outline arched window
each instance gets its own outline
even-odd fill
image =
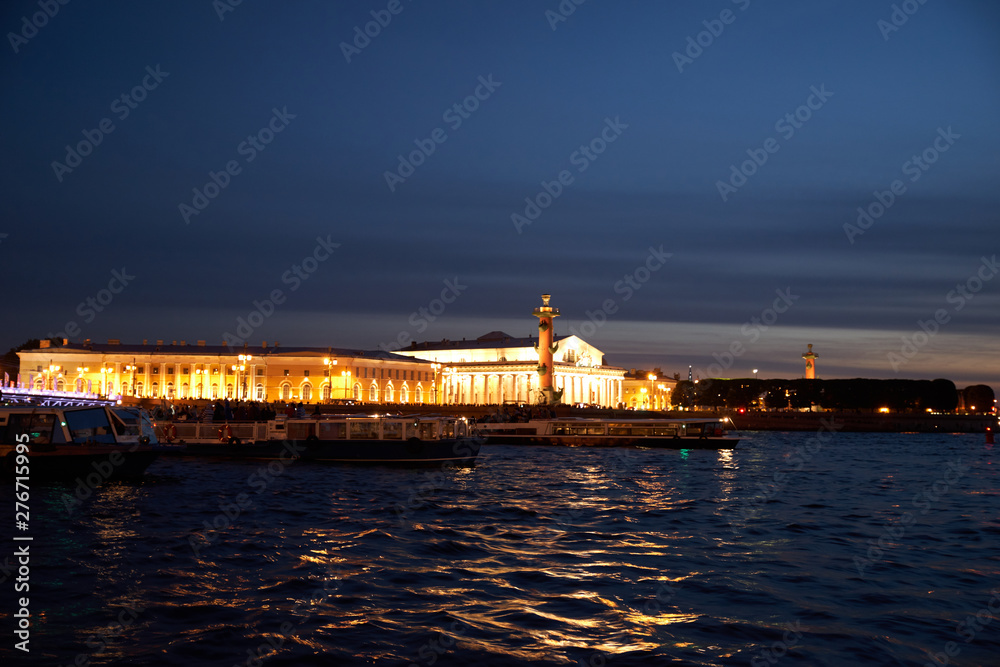
[[[174,398],[174,386],[172,382],[168,382],[166,386],[166,396],[169,400]]]
[[[290,399],[291,396],[290,385],[289,383],[283,383],[280,388],[281,394],[281,399],[286,401]]]
[[[302,386],[301,391],[301,397],[302,401],[307,402],[311,400],[312,394],[312,389],[311,385],[307,383]]]
[[[143,396],[143,382],[139,382],[135,384],[136,391],[135,395],[140,397]]]
[[[264,388],[263,384],[259,383],[256,386],[256,400],[260,401],[264,400]]]
[[[384,393],[385,395],[384,402],[388,403],[393,402],[394,398],[394,389],[390,381],[386,386]]]
[[[78,378],[75,383],[75,391],[80,393],[84,393],[84,382],[83,378]]]
[[[408,398],[409,392],[407,385],[404,383],[400,390],[400,402],[404,404],[408,402]]]
[[[355,383],[353,387],[352,394],[354,400],[359,401],[361,400],[361,391],[362,391],[360,383]]]
[[[158,391],[159,387],[157,382],[153,382],[151,386],[151,395],[154,399],[158,397]]]
[[[34,386],[36,391],[40,391],[44,389],[45,387],[42,379],[40,378],[39,378],[35,380]]]
[[[215,400],[219,398],[219,386],[216,382],[211,385],[211,392],[212,400]]]
[[[378,389],[377,384],[373,382],[370,386],[369,391],[369,402],[378,402]]]
[[[331,388],[329,383],[323,384],[322,393],[322,401],[327,402],[330,400],[331,396],[330,392]]]
[[[415,391],[415,402],[419,404],[423,402],[423,396],[422,385],[418,384]]]
[[[233,390],[234,388],[232,383],[227,383],[226,388],[226,398],[233,398]]]
[[[57,379],[56,382],[55,389],[58,391],[64,391],[65,385],[64,380],[62,379]]]
[[[188,383],[183,383],[181,386],[181,393],[180,398],[185,399],[189,397],[190,393],[190,388]]]

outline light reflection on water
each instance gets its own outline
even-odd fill
[[[38,490],[37,552],[49,555],[33,569],[33,603],[47,657],[68,662],[83,652],[93,664],[237,664],[264,643],[269,664],[298,664],[319,653],[341,664],[508,664],[515,662],[636,664],[672,660],[695,665],[746,664],[797,621],[806,630],[790,653],[789,664],[876,664],[917,662],[955,638],[956,621],[984,606],[998,577],[997,479],[990,466],[992,454],[972,436],[897,436],[840,434],[802,470],[792,470],[784,457],[811,434],[750,434],[735,452],[487,447],[477,468],[437,473],[297,465],[261,490],[245,485],[253,466],[226,462],[159,461],[143,485],[108,485],[68,514],[58,501],[65,488]],[[937,481],[944,466],[959,458],[970,468],[914,526],[860,576],[854,563],[920,490]],[[242,492],[253,501],[194,554],[190,541]],[[951,664],[986,664],[1000,649],[996,636],[982,633]],[[144,609],[136,620],[108,635],[101,651],[87,648],[87,640],[113,621],[125,604]],[[762,487],[776,489],[754,512],[735,522]]]

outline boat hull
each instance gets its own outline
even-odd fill
[[[490,433],[485,435],[486,444],[551,446],[596,447],[629,447],[667,449],[710,449],[714,450],[735,448],[739,441],[738,437],[727,436],[715,437],[698,437],[644,436],[640,437],[624,436],[563,436],[551,435]]]
[[[239,460],[279,460],[287,463],[293,461],[338,464],[371,465],[382,465],[408,467],[435,467],[445,465],[465,467],[474,465],[482,441],[474,438],[466,438],[431,440],[414,440],[274,440],[239,443],[188,443],[182,448],[164,451],[164,455],[221,458]]]
[[[157,458],[160,452],[154,448],[144,447],[93,446],[73,444],[61,445],[50,445],[40,450],[35,448],[28,454],[27,475],[18,474],[26,467],[17,465],[17,456],[13,447],[7,446],[0,449],[0,474],[8,481],[13,480],[15,476],[26,477],[33,481],[70,481],[83,480],[95,486],[107,481],[133,480],[142,477],[147,469]]]

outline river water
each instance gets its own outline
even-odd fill
[[[863,434],[819,433],[747,433],[737,449],[729,452],[484,446],[476,468],[439,471],[338,467],[298,463],[264,469],[260,463],[166,459],[153,463],[143,483],[105,485],[81,500],[70,485],[31,489],[30,654],[13,649],[13,575],[4,575],[1,663],[42,665],[561,665],[1000,665],[1000,509],[997,451],[974,435]],[[12,543],[14,489],[0,487],[4,544]]]

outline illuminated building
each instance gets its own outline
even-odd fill
[[[209,346],[204,340],[193,344],[158,341],[154,344],[129,345],[114,339],[100,345],[88,341],[51,348],[48,341],[42,341],[39,349],[19,351],[22,387],[97,394],[103,396],[127,396],[178,400],[201,399],[277,400],[312,403],[346,399],[367,402],[404,403],[432,403],[435,371],[430,363],[386,352],[336,348],[288,347],[266,344],[235,349],[225,345]]]
[[[493,331],[474,340],[422,342],[413,344],[395,353],[440,364],[442,368],[442,404],[470,404],[538,403],[541,386],[539,370],[540,362],[539,339],[532,337],[516,338],[500,331]],[[581,404],[615,408],[622,400],[623,368],[603,365],[603,352],[574,335],[564,336],[554,335],[552,340],[559,345],[552,358],[553,388],[561,393],[562,404]]]

